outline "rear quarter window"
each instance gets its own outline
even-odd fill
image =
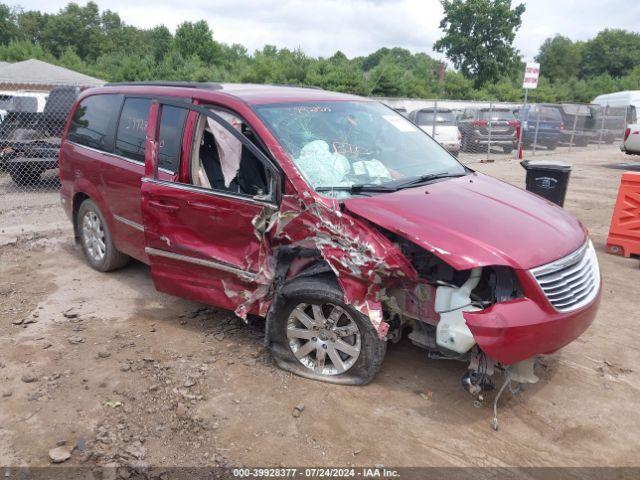
[[[76,109],[71,120],[67,138],[71,141],[82,145],[106,151],[111,151],[113,144],[113,128],[118,111],[121,103],[122,97],[116,94],[106,94],[102,95],[93,95],[82,100]]]
[[[485,120],[498,121],[511,121],[516,119],[512,111],[508,110],[486,109],[482,109],[480,112],[480,118]]]

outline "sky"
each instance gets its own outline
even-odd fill
[[[399,46],[415,52],[425,52],[437,58],[444,58],[431,50],[434,43],[442,34],[438,26],[443,13],[439,0],[189,0],[183,4],[172,0],[95,0],[101,9],[110,9],[117,12],[126,23],[143,28],[164,24],[172,30],[183,21],[207,20],[217,41],[242,44],[251,52],[267,44],[293,49],[299,47],[308,55],[328,57],[340,49],[349,57],[369,54],[379,48]],[[516,35],[515,46],[527,61],[531,61],[546,38],[559,33],[575,40],[586,40],[605,28],[621,28],[640,32],[640,0],[519,0],[527,5],[522,26]],[[19,6],[27,10],[55,12],[66,5],[67,0],[0,0],[7,4]]]

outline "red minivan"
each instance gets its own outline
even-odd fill
[[[465,167],[411,121],[377,101],[315,89],[259,85],[203,84],[153,82],[111,85],[85,91],[72,109],[62,141],[59,157],[62,201],[90,266],[104,272],[124,266],[131,257],[149,264],[154,285],[163,292],[234,311],[244,319],[249,314],[266,317],[266,342],[278,365],[301,376],[344,384],[364,384],[371,380],[382,363],[388,341],[397,342],[403,335],[430,352],[428,357],[469,361],[469,372],[462,380],[469,391],[477,393],[491,383],[490,376],[497,368],[516,382],[535,382],[534,361],[536,355],[554,352],[581,335],[595,318],[600,298],[600,275],[595,251],[582,224],[564,210],[535,195]]]

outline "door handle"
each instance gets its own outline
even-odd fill
[[[177,205],[165,203],[161,201],[151,200],[148,203],[150,206],[155,208],[169,212],[173,212],[178,211],[180,207]]]

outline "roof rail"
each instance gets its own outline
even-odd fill
[[[170,87],[193,88],[197,88],[213,90],[220,90],[224,87],[219,83],[203,82],[171,81],[138,81],[136,82],[118,82],[108,83],[103,86],[108,87],[131,86],[151,86]]]

